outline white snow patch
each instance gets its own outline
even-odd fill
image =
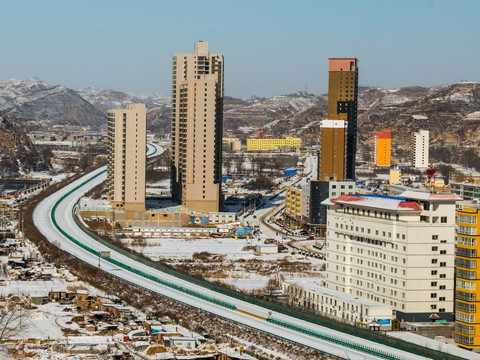
[[[427,120],[428,118],[428,117],[421,115],[412,115],[413,118],[417,120]]]

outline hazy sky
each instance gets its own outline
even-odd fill
[[[327,93],[328,57],[359,57],[359,84],[389,88],[414,85],[427,86],[456,82],[463,80],[480,81],[480,45],[478,25],[480,1],[400,0],[305,1],[257,0],[182,1],[138,0],[0,0],[0,81],[37,77],[50,84],[62,84],[74,89],[90,86],[140,93],[158,92],[170,96],[171,55],[176,52],[192,52],[196,40],[208,41],[212,52],[225,54],[225,95],[238,97],[267,96],[286,94],[305,89],[316,94]]]

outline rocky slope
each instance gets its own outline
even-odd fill
[[[51,125],[88,125],[92,127],[97,128],[104,126],[106,119],[106,114],[98,110],[90,103],[77,94],[76,92],[61,85],[51,86],[35,79],[31,79],[23,81],[12,79],[0,84],[0,114],[5,115],[14,120],[16,125],[20,125],[28,130],[39,128],[45,128]]]
[[[432,146],[456,145],[475,146],[479,144],[480,138],[480,84],[472,82],[456,83],[428,88],[412,87],[388,90],[380,89],[368,89],[363,92],[359,106],[359,120],[360,138],[365,141],[369,141],[373,132],[383,128],[392,130],[392,142],[407,144],[412,130],[425,129],[430,131],[430,138]]]
[[[371,146],[373,139],[373,132],[388,129],[392,131],[393,147],[407,146],[412,130],[426,129],[431,131],[431,142],[433,146],[453,146],[460,143],[466,146],[479,145],[480,107],[480,84],[471,82],[453,84],[430,87],[409,87],[388,90],[380,88],[366,87],[359,88],[358,135],[360,150],[363,145]],[[0,84],[0,114],[8,114],[13,120],[27,124],[26,129],[54,124],[88,124],[98,128],[105,125],[105,114],[108,109],[123,107],[126,103],[135,102],[146,103],[148,128],[158,134],[163,135],[170,133],[170,110],[169,97],[157,94],[145,95],[137,95],[114,90],[100,90],[90,87],[76,92],[61,86],[50,86],[37,80],[11,80]],[[238,99],[226,96],[224,100],[224,124],[225,136],[236,136],[243,137],[267,135],[290,135],[302,137],[304,145],[313,145],[318,143],[319,124],[321,120],[326,118],[327,108],[327,96],[310,94],[305,92],[298,92],[294,94],[263,98]]]
[[[7,119],[0,117],[0,176],[4,177],[17,176],[21,173],[27,173],[31,171],[35,171],[51,169],[50,159],[48,151],[39,152],[26,135],[9,121]]]

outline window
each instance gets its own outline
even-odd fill
[[[445,297],[441,297],[440,296],[439,301],[445,301],[446,298]]]
[[[431,273],[431,275],[437,275],[437,270],[432,270]]]
[[[438,247],[437,246],[433,246],[432,249],[432,251],[438,251]]]
[[[446,262],[440,262],[440,267],[446,267]]]
[[[435,286],[437,286],[437,282],[435,281],[433,282],[431,282],[431,286],[437,287]]]
[[[437,307],[437,306],[432,304],[431,306],[431,310],[435,310]]]
[[[432,240],[438,240],[438,235],[432,235]]]
[[[437,298],[437,293],[431,293],[431,298]]]
[[[440,254],[444,255],[445,254],[447,253],[446,250],[440,250]]]
[[[447,223],[447,217],[441,217],[441,223]]]
[[[432,259],[431,262],[433,264],[437,264],[438,260],[439,259]]]
[[[439,288],[441,290],[445,290],[446,288],[446,286],[444,285],[440,285]]]
[[[440,276],[438,277],[442,278],[446,278],[446,274],[440,274]]]

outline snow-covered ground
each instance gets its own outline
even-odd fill
[[[213,269],[205,268],[207,280],[217,280],[243,290],[259,290],[265,287],[270,279],[279,276],[287,280],[296,280],[303,279],[309,281],[317,279],[321,281],[323,275],[321,269],[325,261],[317,259],[306,259],[302,256],[288,253],[266,254],[256,254],[252,247],[263,243],[267,236],[262,235],[251,239],[217,238],[199,238],[195,239],[173,238],[148,238],[139,243],[131,239],[124,239],[125,244],[132,249],[155,261],[161,260],[175,266],[190,262],[196,256],[208,259],[202,264],[200,263],[196,266],[211,265]],[[208,277],[209,273],[213,277]]]
[[[142,264],[111,250],[111,258],[160,279],[178,284],[183,289],[190,289],[210,297],[214,297],[235,305],[236,309],[240,309],[244,312],[235,311],[203,299],[166,286],[135,273],[120,268],[103,259],[101,259],[74,244],[57,230],[51,223],[49,215],[54,204],[66,193],[86,179],[81,178],[43,201],[38,205],[33,214],[34,222],[45,236],[52,241],[58,241],[61,248],[74,254],[79,258],[95,266],[100,261],[103,270],[170,298],[180,300],[184,303],[234,321],[265,332],[281,336],[301,344],[343,357],[347,356],[351,359],[363,359],[367,358],[378,359],[377,357],[332,343],[273,324],[247,314],[245,312],[265,317],[269,316],[269,310],[204,288],[171,276]],[[101,175],[86,185],[74,191],[59,204],[54,215],[65,231],[75,234],[78,240],[97,251],[104,251],[108,249],[77,229],[72,217],[71,210],[80,196],[91,187],[104,180]],[[362,339],[358,339],[348,334],[336,332],[330,329],[320,328],[316,325],[294,319],[276,312],[271,315],[280,320],[294,323],[311,329],[315,327],[318,331],[331,333],[342,338],[385,351],[392,352],[391,348]],[[396,354],[409,359],[421,359],[422,357],[394,350]],[[87,177],[95,176],[101,169],[91,173]]]

